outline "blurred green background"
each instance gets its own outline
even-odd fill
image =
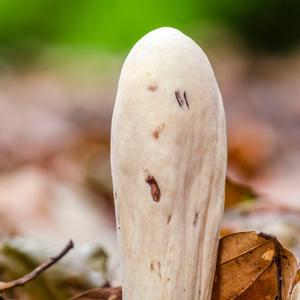
[[[199,39],[211,39],[215,32],[221,29],[256,51],[283,53],[298,46],[300,38],[300,2],[296,0],[257,0],[245,1],[223,0],[198,1],[194,0],[153,0],[149,1],[129,0],[114,0],[110,1],[94,0],[0,0],[0,58],[2,62],[8,60],[12,61],[36,58],[39,54],[48,49],[71,48],[80,51],[91,48],[106,52],[123,52],[128,50],[134,42],[147,32],[157,27],[164,26],[174,26]]]

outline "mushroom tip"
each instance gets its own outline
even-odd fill
[[[165,26],[164,27],[160,27],[155,29],[151,31],[150,30],[150,34],[151,32],[155,33],[153,32],[169,33],[181,33],[181,31],[180,30],[173,27]]]
[[[200,47],[196,43],[185,34],[179,30],[175,28],[171,27],[161,27],[151,31],[146,34],[135,44],[130,53],[130,54],[135,53],[137,49],[143,49],[144,53],[142,54],[145,55],[153,50],[157,53],[168,53],[168,54],[176,52],[176,49],[179,49],[183,47]],[[134,59],[137,60],[136,56]]]
[[[190,37],[178,29],[171,27],[161,27],[151,31],[145,35],[138,41],[136,45],[138,44],[149,45],[145,47],[147,48],[150,44],[154,48],[161,52],[167,51],[170,53],[176,52],[176,49],[180,49],[185,47],[196,48],[200,48]],[[163,50],[164,47],[164,51]]]
[[[179,30],[175,28],[171,27],[160,27],[158,28],[153,30],[149,32],[146,36],[154,36],[152,35],[164,37],[169,36],[185,36],[185,34]]]

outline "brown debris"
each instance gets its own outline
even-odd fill
[[[153,201],[158,202],[160,201],[161,193],[159,188],[157,182],[153,176],[149,175],[148,176],[145,180],[150,186],[151,188],[151,193],[153,200]]]

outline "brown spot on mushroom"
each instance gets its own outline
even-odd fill
[[[159,139],[159,137],[161,133],[164,129],[165,128],[165,124],[164,123],[160,125],[154,130],[154,133],[153,131],[152,135],[154,139]]]
[[[196,212],[194,218],[193,222],[193,226],[196,226],[198,220],[199,214],[200,213]]]
[[[151,271],[154,271],[154,264],[155,263],[151,262],[150,267]]]
[[[160,278],[162,277],[161,272],[161,263],[159,262],[156,263],[155,261],[152,261],[150,265],[150,269],[151,271],[155,271],[156,268],[156,272]]]
[[[171,220],[172,216],[170,215],[169,215],[167,220],[167,224],[169,224]]]
[[[161,272],[161,263],[159,262],[157,263],[158,269],[158,274],[160,278],[162,277]]]
[[[145,180],[150,186],[151,188],[151,193],[153,200],[153,201],[158,202],[160,201],[161,193],[159,188],[157,182],[153,176],[149,175],[148,176]]]
[[[149,85],[147,89],[152,92],[156,91],[158,87],[158,85],[154,84],[150,84],[152,85]]]

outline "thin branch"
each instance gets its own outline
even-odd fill
[[[106,300],[121,300],[122,298],[122,291],[121,287],[118,287],[114,288],[96,288],[82,293],[75,296],[68,300],[84,300],[91,299]]]
[[[0,293],[6,290],[20,286],[23,286],[30,281],[34,279],[39,275],[44,272],[49,268],[56,263],[61,259],[73,248],[74,248],[74,244],[72,240],[71,239],[68,243],[60,253],[56,256],[52,257],[40,265],[31,272],[20,278],[19,279],[8,282],[0,282]]]

